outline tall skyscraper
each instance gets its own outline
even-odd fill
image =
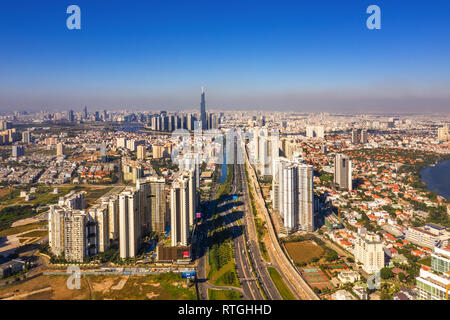
[[[207,122],[206,111],[205,92],[203,87],[202,86],[201,100],[200,109],[200,113],[201,129],[203,130],[207,130]]]
[[[340,187],[338,188],[344,189],[350,191],[352,190],[352,160],[348,156],[340,154],[336,154],[335,160],[334,175],[334,183]]]
[[[151,223],[151,230],[158,233],[165,232],[166,227],[168,222],[166,193],[165,192],[165,179],[162,177],[151,177],[147,179],[150,181],[150,201]]]
[[[62,143],[58,143],[57,146],[56,150],[57,149],[56,155],[59,156],[64,156],[64,145]]]
[[[367,130],[363,129],[362,131],[361,129],[361,142],[362,144],[366,144],[368,141],[368,134]]]
[[[279,136],[277,131],[271,130],[270,131],[266,128],[256,128],[253,136],[254,156],[257,166],[258,170],[262,176],[271,176],[273,171],[273,167],[276,160],[279,156]]]
[[[32,143],[31,142],[31,134],[29,130],[22,132],[22,142],[26,144]]]
[[[15,145],[13,146],[12,147],[12,158],[17,159],[22,156],[24,155],[24,148],[23,146],[19,146]]]
[[[188,186],[189,208],[189,225],[191,226],[193,225],[195,220],[197,196],[196,187],[196,175],[195,170],[196,172],[195,165],[194,168],[189,170],[186,170],[182,173],[184,178],[188,179],[189,187]]]
[[[103,162],[107,162],[107,158],[106,143],[104,142],[102,142],[100,146],[100,153],[101,161]]]
[[[351,138],[352,144],[357,144],[359,142],[358,137],[358,130],[356,129],[352,129],[351,134]]]
[[[183,245],[188,245],[189,229],[189,180],[184,177],[178,177],[173,181],[172,186],[170,191],[171,215],[171,242],[172,246]]]
[[[441,141],[446,142],[444,141],[449,141],[450,139],[449,131],[448,126],[444,126],[440,128],[438,128],[438,140]]]
[[[75,119],[73,110],[69,110],[68,113],[68,120],[69,122],[73,122]]]
[[[82,262],[86,255],[86,250],[87,246],[86,241],[86,215],[84,211],[75,210],[71,210],[64,213],[64,253],[66,261],[75,261]]]
[[[113,195],[103,201],[108,204],[108,221],[109,225],[108,227],[109,235],[109,239],[112,240],[117,240],[119,237],[119,199],[117,194]]]
[[[324,127],[322,126],[307,126],[306,129],[306,136],[309,138],[319,138],[323,139],[324,137]]]
[[[137,159],[140,160],[144,160],[146,155],[146,149],[144,145],[138,145],[137,148]]]
[[[150,193],[151,189],[150,187],[150,183],[146,178],[141,178],[136,180],[136,187],[139,192],[139,214],[140,218],[141,230],[145,233],[149,232],[151,228],[151,212]]]
[[[139,249],[140,231],[141,229],[139,209],[139,192],[133,188],[128,188],[119,195],[119,249],[121,258],[135,257]]]
[[[285,158],[281,158],[276,161],[274,172],[272,196],[273,208],[278,211],[284,222],[284,226],[288,233],[300,229],[310,232],[314,231],[314,204],[313,181],[313,167],[296,161],[291,161]]]

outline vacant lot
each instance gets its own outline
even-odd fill
[[[294,261],[296,263],[309,263],[312,259],[317,258],[319,259],[324,254],[324,250],[320,246],[315,243],[311,241],[304,241],[300,242],[289,242],[284,244],[290,256]]]
[[[148,276],[83,276],[81,279],[81,285],[79,290],[71,290],[67,288],[67,276],[59,275],[43,275],[20,284],[6,287],[0,289],[0,299],[11,298],[17,295],[19,299],[34,300],[62,300],[66,299],[73,300],[144,300],[152,299],[161,300],[196,300],[195,287],[187,284],[185,279],[181,279],[180,274],[160,274],[162,275]]]

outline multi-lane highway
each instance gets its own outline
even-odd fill
[[[220,214],[223,218],[225,222],[232,232],[233,240],[233,256],[235,260],[237,274],[244,292],[244,299],[249,300],[261,300],[264,298],[258,286],[257,281],[253,273],[253,269],[248,257],[248,253],[246,245],[243,231],[245,228],[244,226],[240,227],[238,222],[240,211],[234,209],[234,205],[238,203],[229,196],[222,206],[229,209],[220,212]],[[233,181],[231,193],[233,195],[237,195],[239,191],[238,189],[237,174],[237,166],[233,165]]]
[[[263,261],[258,243],[255,226],[251,210],[248,204],[248,196],[246,190],[246,183],[242,165],[238,165],[236,161],[237,157],[235,156],[235,161],[233,166],[233,181],[230,195],[221,203],[218,211],[231,231],[233,238],[233,256],[235,260],[237,274],[243,290],[234,290],[241,292],[245,300],[261,300],[265,298],[273,300],[281,300],[282,298],[272,280],[268,272],[266,263]],[[207,236],[210,225],[210,219],[216,208],[216,204],[213,199],[216,197],[214,191],[206,213],[207,217],[203,222],[197,224],[195,252],[197,259],[197,286],[199,299],[205,300],[208,299],[208,288],[213,287],[207,281],[206,269],[207,257]],[[239,184],[240,179],[244,193],[240,194]],[[239,204],[242,204],[242,211],[237,208]],[[235,143],[234,151],[236,155],[237,147]],[[233,195],[237,195],[238,199],[233,199]]]
[[[288,258],[281,247],[274,229],[272,221],[264,202],[257,180],[254,168],[250,165],[246,148],[244,146],[245,160],[248,170],[249,178],[256,196],[255,200],[264,215],[271,243],[268,247],[269,255],[271,258],[273,263],[280,272],[286,283],[291,288],[293,292],[298,298],[306,300],[320,300],[316,293],[314,292]]]

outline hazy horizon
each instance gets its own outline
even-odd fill
[[[2,46],[0,53],[0,111],[79,110],[85,105],[93,109],[155,108],[171,110],[198,109],[200,102],[200,86],[206,86],[207,109],[316,112],[448,113],[450,109],[450,72],[449,55],[450,21],[447,16],[450,6],[446,0],[435,0],[432,6],[426,1],[376,1],[381,8],[382,30],[367,30],[367,1],[261,1],[170,1],[116,1],[108,2],[79,0],[76,4],[81,7],[81,30],[67,30],[66,25],[66,7],[72,3],[34,2],[19,0],[4,4],[0,13],[0,39]]]

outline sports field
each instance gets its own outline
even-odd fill
[[[306,263],[310,262],[313,258],[320,258],[324,255],[324,250],[318,245],[312,241],[304,241],[300,242],[288,242],[284,244],[288,252],[290,257],[297,263]]]

